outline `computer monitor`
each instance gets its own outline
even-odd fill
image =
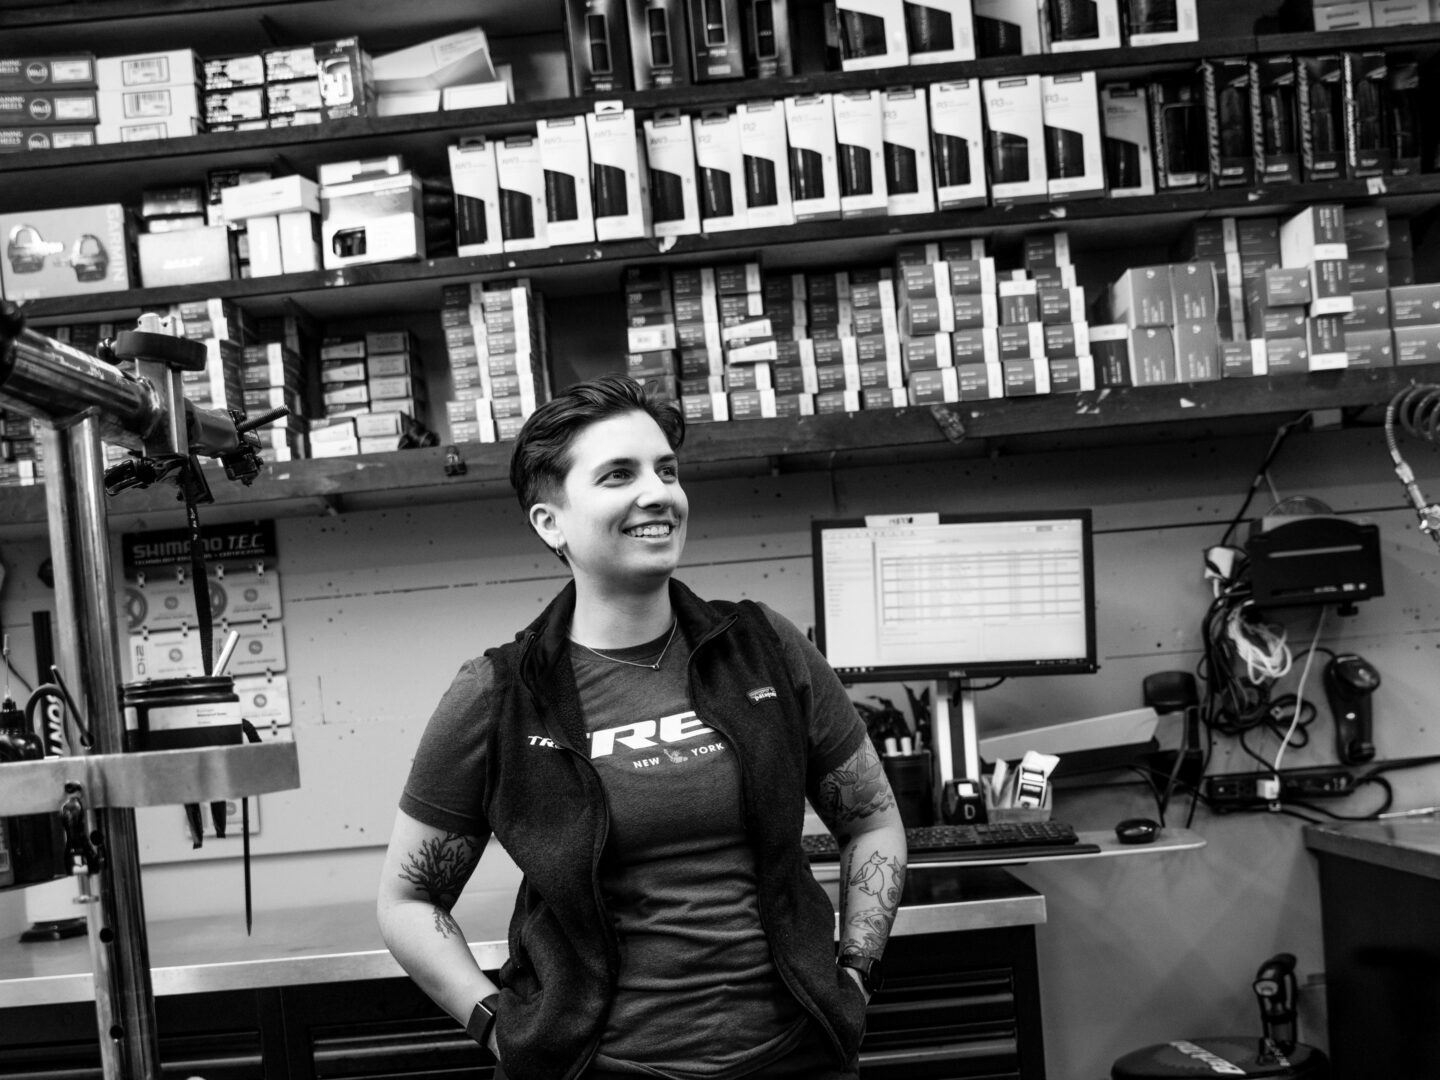
[[[959,515],[901,515],[853,520],[822,520],[811,523],[817,645],[844,682],[857,683],[912,679],[959,681],[1001,676],[1089,673],[1097,670],[1091,514],[1087,509]]]

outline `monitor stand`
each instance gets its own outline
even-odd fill
[[[981,780],[975,700],[975,692],[966,681],[943,679],[931,683],[932,711],[932,735],[938,766],[938,783],[936,793],[936,821],[944,821],[944,803],[951,784],[956,779],[954,746],[955,730],[951,712],[951,697],[956,698],[959,708],[960,761],[964,771],[958,779],[974,782],[978,793]]]

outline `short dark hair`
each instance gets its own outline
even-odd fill
[[[643,385],[625,375],[609,374],[572,386],[541,406],[526,420],[517,437],[510,464],[510,482],[515,491],[523,513],[527,514],[533,505],[551,496],[562,487],[572,463],[571,446],[580,433],[591,424],[633,411],[644,412],[654,420],[664,434],[672,450],[678,450],[685,439],[685,422],[683,413],[674,402],[657,400]]]

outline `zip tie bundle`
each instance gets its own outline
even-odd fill
[[[1248,680],[1253,684],[1277,680],[1291,671],[1293,657],[1288,647],[1286,631],[1261,623],[1248,621],[1243,615],[1252,606],[1244,603],[1230,613],[1226,626],[1227,633],[1233,644],[1237,658],[1245,663]]]

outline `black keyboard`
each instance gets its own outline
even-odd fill
[[[1094,854],[1100,851],[1099,844],[1081,843],[1073,826],[1065,822],[1051,820],[1036,822],[1006,822],[969,825],[953,824],[905,829],[910,863],[1008,859],[1020,862],[1062,855]],[[824,833],[802,835],[802,849],[813,863],[837,862],[839,858],[838,846],[833,836]]]

